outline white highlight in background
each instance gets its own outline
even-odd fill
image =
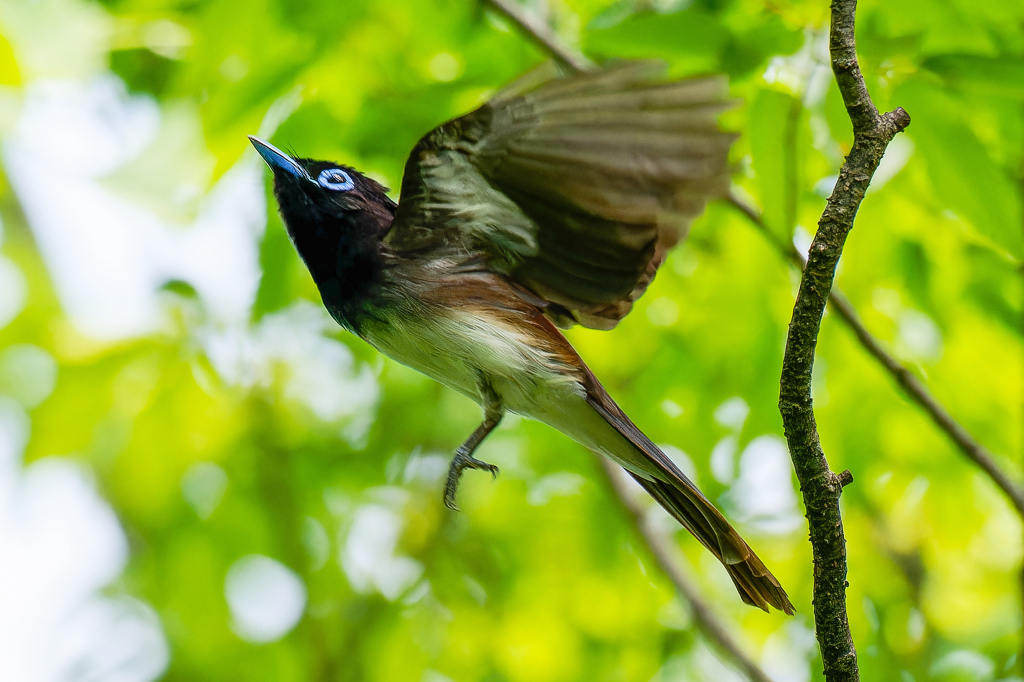
[[[146,206],[121,194],[111,176],[154,145],[163,124],[160,107],[150,97],[129,95],[120,79],[109,75],[86,81],[36,81],[27,86],[24,105],[16,129],[3,145],[3,161],[38,244],[62,306],[78,329],[96,338],[113,340],[151,333],[161,326],[160,286],[172,279],[185,280],[194,286],[214,321],[239,324],[245,322],[259,283],[258,240],[266,224],[266,205],[262,182],[262,166],[249,154],[219,180],[202,202],[192,225],[170,224]],[[172,159],[154,158],[153,165],[172,164]]]
[[[183,497],[196,513],[200,519],[205,520],[211,516],[221,501],[228,485],[228,477],[223,468],[212,462],[196,462],[189,467],[181,478],[181,487]]]
[[[235,562],[228,570],[225,581],[225,595],[232,618],[232,628],[242,639],[255,644],[270,643],[283,637],[295,627],[304,612],[307,598],[306,587],[300,578],[290,569],[274,559],[263,555],[254,554],[245,556]]]
[[[368,504],[357,509],[340,557],[340,562],[353,588],[360,592],[377,591],[390,601],[400,596],[419,579],[423,571],[423,565],[410,557],[396,553],[402,527],[402,517],[392,509],[378,504]]]
[[[774,435],[763,435],[752,440],[742,452],[739,462],[739,476],[727,494],[732,507],[738,520],[763,532],[775,534],[786,534],[802,526],[803,518],[799,511],[792,479],[792,469],[787,447],[784,441]]]
[[[110,596],[100,593],[119,577],[128,559],[127,540],[110,506],[100,497],[86,471],[68,460],[54,457],[41,459],[22,469],[21,458],[29,433],[30,421],[19,403],[0,397],[0,675],[0,679],[23,682],[61,682],[68,679],[99,680],[106,682],[150,682],[162,674],[169,660],[169,650],[156,615],[149,606],[124,595]]]

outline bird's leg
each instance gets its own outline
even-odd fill
[[[485,381],[480,380],[481,394],[484,399],[484,409],[485,417],[483,422],[473,433],[456,451],[450,465],[444,496],[445,505],[451,510],[458,511],[455,499],[459,481],[464,469],[480,469],[490,471],[495,479],[499,472],[497,466],[477,459],[472,456],[475,450],[500,422],[504,413],[499,400],[493,390]]]

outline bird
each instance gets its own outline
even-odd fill
[[[272,171],[274,194],[284,226],[335,321],[389,357],[476,401],[483,410],[483,422],[453,454],[445,486],[444,503],[455,511],[459,480],[467,468],[498,473],[497,467],[474,457],[474,452],[509,412],[546,423],[584,446],[618,463],[666,510],[723,563],[744,603],[794,614],[786,591],[734,528],[686,475],[623,412],[560,331],[576,324],[599,330],[613,329],[646,290],[666,256],[710,200],[724,196],[730,183],[729,150],[737,135],[720,129],[718,115],[732,106],[725,77],[716,75],[680,80],[666,80],[662,63],[636,60],[585,73],[564,74],[548,62],[498,91],[477,109],[431,130],[417,142],[405,164],[398,203],[379,182],[345,164],[292,156],[256,137],[248,138]]]

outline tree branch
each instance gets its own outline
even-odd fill
[[[730,633],[726,624],[721,621],[701,595],[699,589],[683,569],[678,559],[678,551],[663,534],[658,532],[648,521],[645,512],[631,493],[621,468],[606,458],[598,458],[615,494],[631,519],[636,531],[644,541],[659,566],[672,582],[677,591],[688,605],[698,626],[711,641],[743,670],[753,682],[772,682],[770,677],[746,654]]]
[[[829,295],[829,302],[833,310],[853,332],[863,348],[869,352],[904,390],[908,396],[924,410],[941,430],[946,433],[961,451],[966,456],[983,470],[1007,496],[1019,515],[1024,516],[1024,490],[1001,469],[990,452],[973,437],[946,409],[914,373],[885,350],[880,341],[867,330],[853,305],[841,290],[833,287]],[[806,263],[804,256],[791,244],[783,243],[769,232],[759,212],[735,194],[731,194],[728,201],[758,227],[776,249],[802,271]]]
[[[514,0],[484,0],[485,3],[493,8],[517,25],[536,43],[565,65],[576,71],[584,71],[594,67],[594,63],[581,54],[563,45],[559,38],[549,26],[537,20],[526,11]]]
[[[856,652],[849,629],[845,600],[847,567],[845,541],[839,507],[842,487],[853,479],[847,471],[838,476],[831,471],[819,442],[812,406],[811,383],[814,355],[821,320],[843,246],[869,183],[890,140],[911,122],[903,108],[880,116],[871,100],[857,64],[854,34],[856,0],[833,0],[830,33],[832,67],[854,128],[854,144],[820,220],[802,276],[790,326],[783,363],[779,405],[790,452],[804,499],[814,562],[814,611],[816,636],[821,650],[825,678],[830,682],[859,680]]]

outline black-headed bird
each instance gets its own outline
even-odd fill
[[[345,164],[292,157],[253,136],[251,142],[273,171],[275,193],[286,230],[320,290],[324,305],[337,322],[390,357],[475,400],[483,409],[484,421],[455,452],[443,499],[454,510],[457,484],[464,469],[498,470],[473,454],[507,411],[544,422],[624,467],[643,488],[723,563],[745,602],[767,610],[769,604],[791,615],[793,608],[778,581],[721,514],[671,460],[620,409],[558,329],[578,324],[595,329],[612,329],[651,283],[658,267],[708,201],[726,193],[729,181],[728,151],[735,136],[719,129],[717,115],[729,106],[727,84],[721,76],[679,81],[656,81],[662,67],[649,63],[630,63],[602,71],[559,78],[543,67],[505,88],[477,110],[434,129],[419,141],[406,162],[399,203],[393,202],[380,184]]]

